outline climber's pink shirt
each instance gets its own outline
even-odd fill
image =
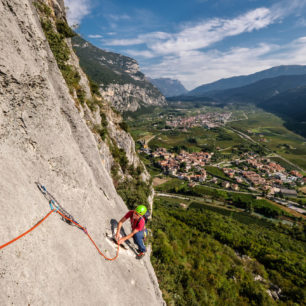
[[[145,222],[143,217],[140,217],[140,220],[136,228],[136,225],[139,219],[133,219],[133,215],[134,211],[132,210],[130,211],[124,216],[126,219],[130,218],[131,226],[132,226],[132,230],[136,229],[140,231],[144,230]]]

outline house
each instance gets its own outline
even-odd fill
[[[267,185],[263,185],[265,186],[262,186],[262,190],[267,191],[271,189],[271,186]]]
[[[231,187],[232,190],[237,191],[239,190],[239,186],[236,184],[232,184]]]
[[[173,168],[169,169],[168,173],[169,171],[169,175],[175,176],[177,173],[177,169]]]
[[[244,180],[240,177],[235,177],[235,178],[237,182],[238,183],[242,183],[243,181]]]
[[[230,187],[230,183],[228,181],[224,181],[223,180],[222,185],[224,188],[229,188]]]
[[[298,207],[294,205],[289,205],[288,207],[300,213],[305,215],[306,214],[306,210]]]
[[[198,181],[200,182],[204,182],[206,179],[206,175],[199,175]]]
[[[292,175],[299,178],[303,178],[303,175],[297,171],[295,170],[293,170],[289,173]]]
[[[295,197],[297,196],[297,192],[294,190],[283,188],[281,188],[280,191],[281,194],[286,197]]]
[[[218,182],[218,180],[215,176],[214,179],[213,177],[211,181],[215,184],[219,183]]]
[[[187,205],[183,203],[180,203],[180,207],[184,209],[187,209]]]
[[[279,193],[280,192],[280,188],[277,187],[273,187],[272,189],[274,193]]]
[[[276,172],[275,174],[275,178],[276,177],[281,180],[284,181],[285,181],[287,177],[286,176],[286,175],[280,172]]]

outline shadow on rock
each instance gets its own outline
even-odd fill
[[[110,220],[112,235],[115,236],[117,230],[118,224],[117,220],[113,219]],[[137,255],[138,253],[134,245],[131,241],[127,240],[126,239],[125,244]],[[127,235],[123,227],[121,227],[120,233],[121,237],[123,237]]]

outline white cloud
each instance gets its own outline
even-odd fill
[[[306,36],[302,36],[304,37],[301,37],[295,40],[294,43],[297,44],[306,44]]]
[[[225,51],[211,50],[214,44],[227,38],[260,30],[281,21],[287,16],[292,14],[296,15],[296,23],[303,26],[305,21],[302,8],[306,5],[306,0],[282,0],[269,8],[263,7],[252,10],[231,19],[227,18],[212,18],[196,23],[186,24],[178,29],[176,33],[166,32],[154,32],[136,35],[132,37],[123,39],[114,39],[119,25],[119,21],[132,19],[127,14],[111,14],[106,16],[113,29],[105,35],[114,36],[102,40],[104,46],[114,46],[129,47],[125,52],[131,56],[147,59],[155,58],[154,65],[149,65],[142,68],[145,73],[152,77],[167,77],[179,79],[189,89],[202,84],[212,82],[218,79],[237,75],[248,74],[282,64],[306,64],[306,37],[301,37],[285,45],[260,44],[250,47],[235,47]],[[83,17],[90,13],[90,0],[64,0],[69,8],[68,13],[69,24],[81,23]],[[142,45],[140,51],[132,48],[138,45]],[[89,38],[101,38],[100,36],[91,34]],[[150,18],[145,16],[141,24]]]
[[[306,6],[306,0],[283,0],[278,3],[272,6],[271,9],[273,11],[280,16],[282,16],[284,17],[289,15],[293,13],[297,16],[303,15],[303,10]]]
[[[260,8],[249,12],[234,19],[225,19],[215,18],[184,29],[179,33],[170,39],[150,45],[150,47],[158,54],[162,54],[179,53],[183,51],[195,50],[211,46],[212,44],[222,40],[227,37],[241,34],[245,32],[251,32],[265,27],[274,22],[275,18],[268,8]]]
[[[83,18],[90,13],[90,7],[91,9],[90,0],[65,0],[65,5],[68,7],[67,14],[69,26],[70,25],[80,24]]]
[[[111,46],[124,46],[137,45],[142,44],[146,41],[140,37],[139,38],[125,39],[120,39],[104,40],[104,44]]]
[[[176,33],[156,32],[139,35],[136,38],[126,39],[104,40],[105,45],[120,46],[124,46],[142,44],[146,44],[148,49],[157,55],[155,56],[171,54],[179,54],[186,51],[196,50],[208,47],[217,42],[222,40],[227,37],[241,34],[246,32],[250,32],[264,28],[273,23],[280,17],[279,12],[273,12],[267,8],[259,8],[248,12],[233,19],[226,19],[216,18],[203,21],[194,25],[185,26],[180,32]]]
[[[108,17],[113,20],[116,21],[126,20],[130,20],[132,18],[126,14],[119,15],[111,14],[106,17]]]
[[[104,36],[97,34],[92,35],[94,34],[88,35],[89,38],[94,38],[92,39],[101,38]]]
[[[206,52],[194,51],[184,51],[179,56],[173,55],[165,56],[159,64],[155,64],[141,69],[149,76],[154,78],[161,77],[168,77],[178,79],[184,84],[186,88],[191,89],[197,86],[215,81],[219,79],[234,76],[254,73],[258,71],[270,68],[274,66],[295,64],[306,65],[306,37],[302,37],[284,45],[260,44],[252,48],[233,48],[225,52],[214,50]]]
[[[152,58],[156,56],[150,51],[148,50],[135,50],[129,49],[124,51],[126,52],[126,53],[133,57],[139,57],[137,56],[141,57],[146,58]]]
[[[125,39],[107,39],[103,41],[105,45],[114,46],[128,46],[144,44],[152,44],[158,40],[162,40],[171,38],[171,34],[170,34],[163,32],[153,32],[151,33],[138,35],[138,37],[137,38]]]

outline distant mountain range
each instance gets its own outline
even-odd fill
[[[237,103],[241,104],[250,103],[254,104],[263,109],[279,115],[286,121],[287,127],[306,137],[306,75],[294,75],[280,76],[273,78],[269,78],[261,80],[247,86],[219,91],[205,93],[215,100],[224,104],[231,103]]]
[[[120,111],[134,111],[142,106],[159,105],[165,104],[166,100],[160,91],[148,81],[144,74],[140,71],[138,63],[132,58],[116,53],[106,51],[96,47],[78,35],[72,38],[73,48],[79,58],[81,67],[92,80],[99,84],[101,93],[104,98],[112,103],[114,107]]]
[[[244,76],[240,76],[223,79],[207,84],[202,85],[192,90],[187,93],[188,96],[202,96],[206,93],[211,91],[222,90],[240,87],[251,84],[258,81],[268,78],[273,78],[278,76],[289,75],[297,75],[306,74],[306,65],[285,65],[283,66],[278,66],[252,74]]]
[[[181,101],[201,103],[218,105],[233,104],[253,104],[263,109],[281,116],[285,121],[287,127],[306,137],[306,66],[279,66],[247,76],[237,77],[220,80],[216,82],[198,87],[184,95],[177,97],[173,97],[167,100],[174,101]],[[236,87],[239,84],[245,84],[242,86]]]
[[[176,96],[180,95],[185,94],[188,92],[184,86],[182,85],[180,81],[174,79],[166,78],[160,78],[154,79],[148,78],[148,80],[160,90],[165,97],[169,97]]]
[[[285,114],[290,117],[297,121],[306,123],[306,85],[298,88],[291,89],[269,99],[258,105],[268,110]]]
[[[290,129],[306,137],[306,85],[297,88],[291,89],[269,99],[262,102],[258,106],[266,110],[279,115],[284,118],[286,122],[286,126]]]
[[[287,75],[264,79],[242,87],[229,89],[225,90],[213,91],[207,92],[206,95],[224,103],[247,103],[260,104],[264,101],[280,94],[287,91],[301,86],[306,85],[306,74],[302,75]]]

